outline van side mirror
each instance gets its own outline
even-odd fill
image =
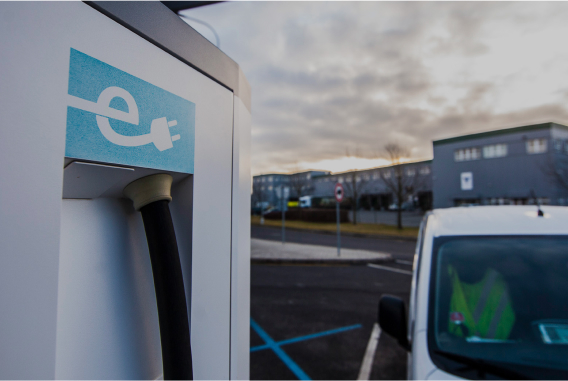
[[[391,336],[398,340],[398,342],[406,351],[410,351],[411,349],[407,336],[407,327],[406,310],[404,301],[400,298],[388,295],[381,296],[379,303],[378,318],[381,329]]]

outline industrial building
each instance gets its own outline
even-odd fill
[[[266,174],[253,177],[253,184],[252,205],[258,207],[261,202],[264,207],[281,205],[278,188],[282,186],[290,188],[290,198],[294,199],[309,195],[314,197],[318,202],[313,205],[323,207],[335,204],[334,189],[335,183],[343,183],[346,194],[346,203],[353,204],[366,209],[386,209],[397,200],[394,191],[389,186],[399,174],[403,190],[404,201],[409,203],[414,207],[420,207],[426,210],[431,208],[432,190],[431,160],[401,164],[397,166],[388,166],[356,171],[352,171],[334,174],[323,171],[312,171],[290,174]]]
[[[369,169],[332,174],[324,171],[311,171],[292,174],[270,174],[255,176],[253,182],[253,205],[263,201],[265,206],[279,206],[280,199],[276,190],[281,185],[289,187],[291,199],[309,195],[318,201],[314,205],[323,207],[334,204],[334,184],[343,183],[346,194],[345,204],[351,207],[380,210],[387,210],[397,199],[392,179],[401,177],[403,204],[424,210],[465,205],[500,205],[523,204],[568,205],[568,126],[550,122],[466,135],[433,141],[434,160],[414,162]]]
[[[323,202],[334,203],[334,187],[337,182],[343,184],[346,196],[350,202],[359,208],[383,210],[387,210],[396,200],[397,177],[400,177],[401,190],[403,202],[413,208],[419,207],[425,210],[431,209],[432,196],[431,191],[432,187],[431,160],[380,167],[365,170],[351,171],[341,173],[324,175],[313,178],[313,196],[322,199]]]
[[[331,172],[321,171],[305,171],[300,173],[286,174],[276,173],[259,175],[253,177],[252,200],[251,204],[253,208],[266,208],[270,206],[280,205],[280,198],[279,193],[281,188],[288,188],[290,198],[295,199],[307,195],[311,195],[313,191],[313,179],[318,176],[327,175]],[[333,189],[331,195],[333,198]]]
[[[560,184],[568,159],[568,127],[555,123],[543,123],[467,135],[433,141],[434,158],[432,166],[433,172],[433,184],[434,208],[443,208],[467,204],[480,205],[529,204],[536,201],[543,204],[564,205],[568,202],[568,189]]]

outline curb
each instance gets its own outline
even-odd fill
[[[417,237],[410,237],[390,235],[369,234],[359,233],[345,232],[341,231],[341,236],[347,236],[364,238],[385,239],[390,239],[416,242]],[[286,227],[286,230],[298,231],[302,231],[316,233],[331,235],[336,235],[336,232],[327,230],[313,229],[307,229],[291,227]],[[282,228],[280,227],[266,225],[254,224],[250,224],[253,226],[257,226],[269,228],[280,229]]]
[[[394,262],[394,259],[390,254],[388,258],[368,259],[301,259],[289,258],[291,259],[275,258],[251,258],[251,264],[294,265],[308,264],[312,265],[314,264],[337,265],[366,265],[370,263],[385,263]]]

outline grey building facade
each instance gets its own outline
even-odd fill
[[[336,183],[343,183],[347,203],[354,207],[368,209],[386,209],[396,201],[396,195],[389,183],[398,175],[402,178],[404,190],[404,202],[425,210],[433,208],[443,208],[469,204],[490,205],[531,204],[536,202],[553,205],[568,205],[568,126],[550,122],[455,137],[433,141],[434,160],[430,160],[333,174],[325,171],[309,171],[291,174],[266,174],[253,177],[252,205],[279,206],[280,202],[276,189],[281,186],[288,187],[292,199],[307,195],[313,196],[317,201],[316,206],[334,205],[334,187]]]
[[[515,204],[533,204],[536,198],[541,204],[564,205],[568,204],[568,191],[558,183],[558,177],[564,173],[568,159],[568,127],[554,123],[545,123],[474,134],[433,141],[434,158],[432,164],[434,208],[442,208],[468,204],[494,205]]]
[[[272,206],[280,206],[279,188],[288,188],[290,198],[295,199],[305,195],[311,195],[313,191],[313,180],[315,177],[329,174],[329,172],[323,171],[306,171],[292,174],[282,174],[280,173],[264,174],[253,177],[252,197],[251,204],[253,208],[261,207],[261,203],[263,207]]]
[[[396,176],[401,176],[401,184],[403,188],[403,202],[411,203],[413,207],[420,207],[426,210],[431,208],[432,192],[432,179],[431,160],[382,167],[318,176],[313,179],[313,196],[334,204],[334,188],[336,183],[341,183],[344,188],[346,197],[359,208],[385,210],[396,201],[396,194],[389,184],[394,185],[396,181]]]
[[[280,206],[280,201],[277,190],[280,186],[289,187],[291,200],[309,195],[318,200],[315,206],[323,207],[328,206],[335,206],[334,188],[336,183],[343,183],[346,199],[345,204],[367,209],[386,209],[397,200],[392,188],[389,188],[388,183],[393,183],[397,175],[401,176],[401,183],[404,188],[404,202],[409,203],[414,207],[425,209],[430,209],[432,205],[432,177],[431,160],[390,166],[333,174],[323,171],[310,171],[292,174],[266,174],[253,177],[252,207]]]

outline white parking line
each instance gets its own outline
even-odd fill
[[[372,368],[374,358],[377,346],[379,341],[381,330],[378,324],[375,323],[369,340],[359,373],[357,380],[369,380]]]
[[[412,261],[400,260],[395,260],[396,263],[408,265],[413,265],[413,262]]]
[[[385,270],[400,273],[408,275],[411,275],[414,274],[410,271],[398,269],[390,267],[373,264],[370,264],[370,263],[366,265],[369,267]]]

